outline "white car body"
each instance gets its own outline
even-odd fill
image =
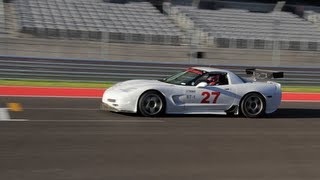
[[[193,67],[193,69],[209,73],[213,73],[217,72],[221,73],[225,73],[228,80],[228,84],[211,86],[210,85],[202,87],[182,84],[172,84],[155,80],[130,80],[118,83],[106,90],[103,95],[102,103],[108,111],[120,112],[135,113],[139,112],[138,103],[142,94],[148,91],[153,90],[159,92],[165,99],[165,114],[227,114],[231,112],[234,114],[239,114],[239,108],[241,100],[247,93],[257,93],[263,96],[265,103],[264,113],[268,114],[276,111],[280,104],[281,100],[281,85],[278,83],[270,81],[264,82],[245,82],[239,77],[232,72],[225,70],[207,67]]]

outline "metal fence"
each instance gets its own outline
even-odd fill
[[[65,81],[99,82],[115,82],[133,79],[161,79],[191,66],[200,66],[196,64],[162,63],[146,62],[118,61],[102,60],[76,59],[41,58],[9,56],[0,56],[0,79],[27,80],[42,80]],[[292,85],[320,85],[320,68],[308,68],[286,67],[278,67],[256,66],[256,68],[260,68],[280,71],[284,71],[285,77],[277,81],[283,84]],[[212,64],[207,66],[221,68],[230,70],[241,76],[245,76],[245,68],[251,68],[254,66],[244,66],[220,65]]]

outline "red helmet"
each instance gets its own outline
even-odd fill
[[[219,81],[220,75],[218,74],[214,74],[216,75],[210,75],[207,79],[208,84],[211,85],[216,85]]]

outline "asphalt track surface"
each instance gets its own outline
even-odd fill
[[[99,99],[0,97],[0,103],[3,107],[8,102],[22,103],[23,112],[10,112],[12,121],[0,121],[0,180],[122,180],[126,179],[149,180],[167,179],[182,180],[298,180],[320,180],[320,103],[282,103],[281,108],[274,114],[264,119],[248,119],[240,117],[210,116],[171,116],[155,118],[147,118],[134,115],[112,113],[98,111]]]

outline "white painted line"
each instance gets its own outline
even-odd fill
[[[10,116],[7,108],[0,108],[0,121],[3,121],[10,120]]]
[[[158,120],[28,120],[26,121],[33,122],[62,122],[60,123],[67,122],[107,122],[124,123],[162,123],[166,121]]]
[[[0,120],[0,122],[26,122],[30,120],[27,119],[2,119],[4,120]]]
[[[73,98],[80,99],[101,99],[102,97],[103,96],[99,97],[83,96],[49,96],[33,95],[0,95],[2,97],[26,97],[30,98],[28,97],[33,98],[66,98],[75,99]]]
[[[1,87],[6,88],[25,88],[40,89],[64,89],[79,90],[105,90],[109,88],[105,87],[107,88],[85,88],[69,87],[57,87],[43,86],[39,87],[35,86],[11,86],[1,85]]]
[[[88,111],[92,111],[101,110],[98,108],[24,108],[24,110],[77,110],[84,111],[84,110]]]

